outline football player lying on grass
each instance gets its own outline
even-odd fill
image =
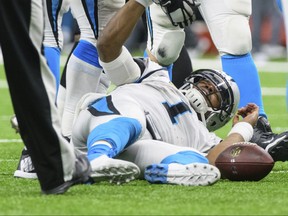
[[[226,139],[222,140],[211,131],[218,129],[228,122],[236,111],[239,99],[239,91],[235,82],[223,72],[207,69],[195,71],[186,79],[186,83],[179,89],[175,88],[170,82],[166,68],[148,59],[133,59],[131,55],[123,45],[144,11],[147,2],[130,0],[110,21],[99,38],[97,47],[99,52],[100,62],[111,81],[118,87],[108,95],[89,94],[82,98],[78,104],[77,117],[74,122],[72,134],[72,143],[80,150],[86,153],[92,167],[92,176],[95,182],[104,180],[118,184],[130,181],[140,176],[152,183],[165,183],[185,185],[209,185],[215,183],[220,177],[220,172],[214,165],[215,159],[226,148],[236,142],[249,141],[253,134],[253,127],[258,118],[258,107],[253,104],[249,104],[238,112],[245,117],[241,120],[234,118],[234,126]]]

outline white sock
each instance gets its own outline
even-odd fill
[[[101,73],[102,69],[94,66],[78,58],[72,54],[67,65],[66,82],[66,97],[65,102],[62,119],[62,134],[65,136],[71,136],[71,132],[72,130],[75,111],[78,101],[87,93],[96,92],[98,88]]]

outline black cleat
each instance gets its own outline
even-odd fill
[[[91,168],[90,163],[87,158],[86,155],[77,155],[76,153],[76,157],[75,168],[73,176],[71,180],[63,183],[63,184],[58,186],[58,187],[48,190],[42,190],[42,193],[46,195],[50,195],[52,194],[56,195],[65,193],[68,189],[74,185],[81,184],[90,184],[92,181],[90,177],[91,172]]]
[[[275,161],[288,161],[288,131],[277,134],[273,133],[270,125],[267,119],[263,117],[259,117],[256,125],[254,128],[254,133],[252,139],[249,141],[257,144],[270,154],[274,160]]]
[[[14,173],[14,177],[18,178],[33,179],[37,179],[37,175],[35,170],[30,156],[27,149],[25,147],[22,151],[20,159],[16,170]]]
[[[255,131],[256,130],[260,130],[262,132],[272,132],[272,130],[269,122],[265,117],[261,116],[258,119],[258,120],[255,127],[254,128],[254,133]]]

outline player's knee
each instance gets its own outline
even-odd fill
[[[251,51],[252,47],[252,42],[250,29],[248,21],[245,17],[241,17],[235,16],[237,17],[231,17],[227,22],[226,29],[226,33],[224,34],[223,43],[223,47],[218,48],[221,55],[225,54],[238,55],[242,55],[246,54]]]
[[[156,57],[157,61],[162,65],[167,66],[171,64],[177,60],[180,54],[182,48],[184,44],[185,37],[185,33],[181,30],[177,30],[173,31],[170,31],[165,33],[163,36],[159,45],[152,54]]]

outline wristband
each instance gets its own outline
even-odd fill
[[[228,136],[233,133],[237,133],[241,135],[243,138],[245,142],[251,141],[249,140],[252,138],[253,134],[253,128],[249,123],[245,122],[238,122],[238,123],[234,125],[230,132],[229,131]]]
[[[137,2],[145,7],[145,8],[151,5],[152,4],[152,0],[134,0]]]

